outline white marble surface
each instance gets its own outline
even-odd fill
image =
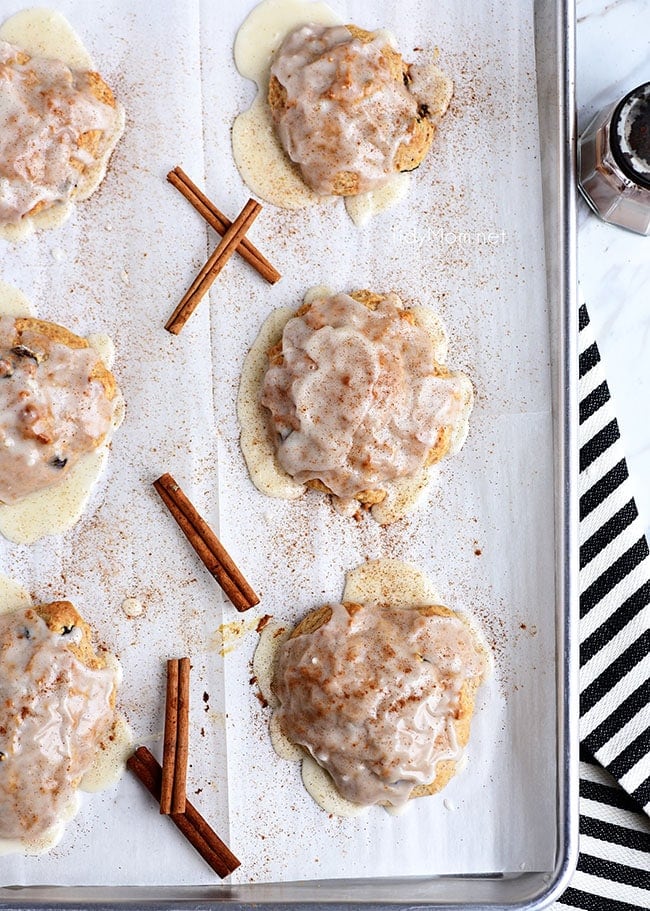
[[[580,197],[578,208],[578,269],[581,297],[587,304],[599,347],[620,427],[638,509],[647,533],[650,527],[650,237],[639,236],[602,222]],[[638,85],[650,80],[650,0],[577,0],[577,90],[578,132],[582,131],[594,115]]]

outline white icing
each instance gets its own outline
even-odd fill
[[[291,346],[287,349],[286,339],[290,326],[306,323],[306,319],[292,319],[289,310],[278,310],[266,320],[243,366],[238,405],[242,449],[253,483],[266,495],[293,499],[304,493],[304,481],[316,476],[335,492],[334,506],[343,515],[354,516],[360,508],[354,493],[375,488],[386,491],[385,499],[372,507],[372,516],[381,524],[393,523],[413,508],[423,497],[436,469],[423,463],[440,432],[448,435],[447,445],[436,456],[456,453],[467,436],[473,396],[470,382],[463,374],[441,371],[432,364],[443,365],[447,354],[447,337],[438,316],[428,307],[412,307],[415,326],[405,321],[394,332],[389,322],[386,344],[411,353],[403,364],[396,349],[395,384],[386,380],[381,396],[369,399],[375,384],[381,380],[384,338],[370,343],[384,308],[402,304],[392,295],[374,313],[354,302],[355,319],[351,319],[347,355],[340,328],[330,332],[323,353],[316,350],[303,330],[292,340],[297,356],[286,366],[268,368],[267,351],[284,336],[283,351],[293,357]],[[376,446],[382,479],[366,473],[347,480],[342,476],[356,451],[372,455]],[[284,405],[285,374],[298,364],[299,356],[320,366],[318,370],[290,383],[292,401]],[[331,297],[331,289],[320,285],[306,293],[304,303],[320,307],[319,301]],[[340,391],[335,379],[365,371],[369,376]],[[267,407],[272,406],[281,438],[276,445]],[[309,445],[319,467],[310,470],[302,449]],[[349,449],[345,447],[344,425],[356,427]],[[354,394],[361,417],[357,427],[352,420],[356,412],[348,398]],[[409,435],[413,421],[426,423],[429,429]],[[414,337],[405,348],[398,343],[399,331]],[[423,382],[436,385],[418,395],[418,375]],[[277,375],[278,388],[268,393],[269,376]],[[424,356],[416,356],[413,340],[417,336]],[[399,392],[398,381],[403,367],[404,396]],[[298,417],[284,413],[292,402]],[[359,328],[358,310],[369,327]],[[304,446],[296,448],[299,434],[304,434]],[[397,443],[391,434],[408,435]],[[293,431],[284,439],[284,423]],[[390,465],[384,463],[388,451],[392,453]],[[407,439],[419,441],[413,450]],[[438,414],[442,423],[434,425]],[[375,416],[383,409],[384,417]],[[360,457],[353,464],[362,465]],[[349,393],[341,403],[343,392]]]
[[[441,603],[440,597],[435,587],[427,575],[416,566],[395,559],[383,558],[364,563],[346,573],[342,601],[347,602],[368,603],[387,603],[391,602],[407,604],[436,605]]]
[[[398,172],[392,176],[386,184],[378,188],[353,196],[345,196],[345,206],[349,216],[357,227],[362,227],[369,222],[372,217],[394,207],[408,195],[411,179],[411,172]]]
[[[291,209],[313,205],[324,200],[308,188],[285,155],[275,133],[267,100],[270,64],[272,57],[290,30],[306,21],[335,24],[341,21],[325,3],[306,3],[302,0],[265,0],[251,12],[238,31],[234,48],[235,63],[240,73],[257,84],[258,93],[250,109],[237,117],[233,125],[232,134],[233,156],[243,180],[254,193],[269,203]]]
[[[18,12],[5,21],[0,28],[0,39],[18,46],[25,50],[28,54],[62,60],[71,68],[90,70],[95,70],[95,64],[79,36],[61,13],[45,8],[33,7]]]
[[[113,667],[91,669],[77,659],[67,645],[80,640],[81,630],[73,628],[67,635],[53,632],[32,608],[0,614],[0,757],[3,786],[0,790],[0,839],[9,841],[9,847],[15,847],[17,842],[25,849],[40,852],[60,837],[61,825],[78,807],[76,789],[80,780],[93,763],[102,740],[109,732],[114,718],[113,703],[119,675]]]
[[[32,598],[26,589],[16,581],[0,573],[0,614],[6,613],[17,610],[24,610],[33,605]]]
[[[61,78],[64,87],[69,79],[78,83],[80,93],[72,96],[67,90],[53,89],[58,100],[56,115],[43,93],[29,94],[31,76],[24,81],[26,95],[22,90],[23,82],[19,77],[7,81],[0,96],[0,108],[5,122],[11,112],[16,129],[5,129],[0,140],[0,160],[6,163],[0,170],[0,236],[12,241],[23,239],[35,229],[55,227],[65,221],[71,213],[73,200],[87,199],[97,188],[103,179],[110,156],[124,129],[125,117],[123,108],[118,102],[115,107],[97,101],[87,89],[82,71],[94,70],[94,64],[77,35],[61,14],[51,10],[35,8],[21,11],[6,21],[0,29],[0,57],[6,42],[26,52],[33,59],[15,69],[18,74],[37,71],[44,87]],[[13,162],[24,160],[19,145],[31,131],[33,135],[27,146],[30,154],[39,158],[24,173],[39,174],[39,178],[25,181],[20,177],[22,166],[14,173]],[[90,129],[101,132],[97,157],[77,147],[77,137]],[[32,214],[27,214],[40,201],[48,206]],[[71,104],[66,109],[62,99],[67,91]],[[63,127],[61,118],[71,121]],[[38,121],[34,117],[34,109],[38,112]]]
[[[0,504],[0,534],[15,543],[30,544],[46,535],[62,533],[75,525],[82,514],[107,460],[110,438],[123,421],[125,409],[123,400],[119,392],[115,399],[110,433],[100,446],[80,459],[63,479],[54,486],[37,491],[12,504]],[[0,315],[23,316],[32,316],[30,302],[16,289],[0,281]],[[88,337],[88,342],[108,367],[112,365],[114,350],[112,341],[105,335],[94,335]]]
[[[102,740],[101,748],[96,754],[92,764],[81,780],[79,787],[83,792],[94,793],[107,789],[117,783],[123,774],[126,767],[127,760],[134,751],[134,741],[132,731],[123,715],[117,714],[114,722],[109,732]]]
[[[301,770],[301,776],[304,787],[317,804],[330,813],[342,818],[352,818],[367,812],[368,807],[345,799],[337,790],[330,776],[310,755],[303,756]]]
[[[325,4],[295,0],[263,0],[247,17],[237,35],[234,49],[235,61],[240,74],[256,82],[258,91],[250,109],[239,115],[233,124],[232,141],[234,158],[243,179],[256,195],[273,204],[290,209],[332,201],[327,185],[322,185],[317,194],[302,179],[298,169],[284,152],[276,131],[267,99],[271,65],[277,63],[279,48],[293,30],[308,23],[310,27],[336,27],[342,24],[341,18]],[[386,167],[381,187],[346,199],[346,210],[355,224],[362,227],[372,216],[396,205],[407,194],[410,174],[396,174]],[[454,84],[435,66],[431,64],[411,69],[418,74],[409,85],[410,97],[409,120],[420,103],[427,103],[433,119],[442,115],[451,97]],[[388,128],[381,133],[379,145],[384,147],[384,159],[393,155],[401,140],[391,127],[398,118],[383,111],[380,118],[371,118],[376,125],[380,119]],[[396,48],[396,40],[388,30],[377,30],[371,49],[361,48],[361,56],[375,54],[377,46]],[[332,109],[328,100],[318,132],[323,133],[323,125],[331,129]],[[388,89],[390,102],[391,93],[409,94],[402,82],[394,82]],[[351,139],[344,139],[343,147],[353,154],[358,145]],[[367,169],[367,154],[359,166],[363,185]],[[339,135],[349,138],[350,128],[348,123]],[[322,156],[318,153],[313,160],[318,168]],[[325,70],[329,66],[325,56]]]
[[[289,308],[282,308],[272,312],[266,320],[244,362],[237,401],[237,411],[241,430],[240,443],[252,481],[259,490],[266,495],[288,499],[295,499],[304,493],[305,487],[291,478],[279,465],[269,431],[267,414],[259,403],[259,393],[268,364],[267,351],[281,338],[284,327],[293,314]]]
[[[398,806],[406,802],[415,786],[434,782],[439,761],[459,759],[462,751],[456,732],[463,686],[483,676],[483,656],[469,628],[457,617],[437,608],[434,616],[408,605],[392,601],[388,603],[330,604],[330,617],[313,631],[291,636],[279,650],[272,686],[281,706],[276,710],[281,728],[292,742],[304,747],[331,776],[339,793],[355,804],[389,803]]]
[[[395,560],[381,559],[364,564],[347,573],[343,597],[345,602],[368,603],[400,603],[404,605],[435,605],[441,603],[435,587],[424,573],[415,566]],[[330,814],[347,817],[365,812],[367,808],[342,797],[329,774],[307,753],[289,740],[281,729],[278,711],[273,711],[269,725],[271,743],[276,753],[283,759],[302,762],[302,779],[306,789],[323,810]],[[272,621],[263,629],[254,658],[253,668],[262,694],[272,708],[277,710],[279,701],[270,685],[277,668],[278,653],[289,639],[289,630],[276,621]],[[478,674],[484,680],[491,669],[491,655],[481,631],[472,617],[457,615],[456,623],[461,622],[474,645]],[[466,766],[466,757],[461,752],[455,739],[455,732],[451,732],[451,748],[457,758],[456,771],[461,771]],[[401,808],[385,806],[386,811],[391,813],[400,812]]]
[[[81,342],[58,341],[47,334],[47,327],[37,323],[21,324],[14,317],[0,316],[0,503],[13,504],[33,492],[58,483],[84,454],[96,448],[109,432],[113,419],[114,406],[101,381],[92,378],[98,363],[97,353],[91,346],[81,347]]]
[[[417,474],[447,432],[465,420],[471,391],[467,377],[438,370],[428,332],[401,316],[404,312],[398,297],[390,293],[372,310],[343,293],[315,301],[307,312],[293,318],[284,326],[281,363],[270,363],[262,385],[261,402],[271,413],[271,425],[277,435],[276,448],[279,464],[298,482],[320,480],[339,498],[354,497],[362,491],[380,489],[385,482]]]
[[[385,185],[393,175],[398,148],[409,141],[411,124],[417,117],[417,102],[401,78],[396,81],[384,55],[385,41],[381,33],[366,43],[354,37],[345,26],[324,26],[309,24],[294,30],[287,36],[272,62],[271,73],[284,89],[287,99],[286,107],[273,114],[280,141],[291,160],[298,164],[306,184],[320,195],[335,194],[337,174],[344,173],[355,176],[355,192],[365,193]]]

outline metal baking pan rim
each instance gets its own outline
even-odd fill
[[[547,272],[554,352],[554,392],[556,472],[556,560],[557,646],[557,744],[557,858],[553,871],[507,874],[459,875],[371,880],[343,880],[205,887],[58,887],[50,886],[0,887],[0,911],[46,908],[55,911],[129,911],[137,909],[179,909],[201,911],[223,903],[240,910],[264,905],[264,911],[279,911],[293,905],[344,911],[354,905],[381,911],[402,908],[434,908],[438,911],[485,911],[501,907],[516,911],[540,911],[551,904],[566,888],[575,868],[578,850],[578,743],[577,680],[578,657],[577,530],[577,333],[575,217],[575,0],[535,0],[535,32],[541,144]]]

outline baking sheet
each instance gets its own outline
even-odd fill
[[[552,869],[556,841],[552,426],[531,4],[409,3],[408,16],[387,3],[331,3],[346,21],[392,28],[408,59],[441,48],[440,64],[456,81],[456,93],[431,154],[418,171],[406,201],[359,231],[340,205],[290,213],[266,207],[249,235],[285,275],[272,289],[241,261],[232,261],[178,339],[164,332],[162,325],[216,241],[185,201],[163,180],[168,168],[180,163],[232,218],[248,197],[231,159],[228,129],[255,92],[234,70],[231,42],[251,4],[167,3],[162,14],[154,4],[67,1],[53,4],[72,22],[127,109],[127,127],[101,190],[62,228],[1,249],[1,277],[28,294],[40,314],[82,333],[105,330],[116,340],[116,373],[127,402],[127,419],[113,441],[111,460],[82,521],[70,533],[29,547],[1,544],[0,567],[43,599],[66,596],[75,602],[122,661],[125,679],[120,700],[138,739],[160,749],[164,658],[188,652],[193,660],[190,797],[243,861],[234,882]],[[267,613],[292,623],[315,605],[341,597],[345,570],[381,555],[415,561],[429,573],[448,606],[475,612],[495,650],[496,674],[479,698],[465,771],[438,796],[417,801],[399,818],[377,808],[353,820],[329,819],[302,789],[298,766],[276,758],[266,732],[267,715],[249,682],[256,618]],[[268,311],[277,306],[297,306],[309,285],[324,282],[337,289],[395,290],[408,302],[435,305],[450,332],[449,366],[470,373],[477,399],[468,440],[461,454],[443,464],[426,506],[390,528],[342,519],[315,493],[293,503],[266,499],[251,486],[239,451],[235,401],[242,361]],[[130,775],[115,789],[89,797],[59,846],[44,858],[0,857],[0,883],[7,884],[202,884],[215,879]],[[149,482],[169,470],[211,523],[262,598],[260,608],[242,618],[223,600],[157,499]],[[124,597],[137,597],[145,606],[144,617],[129,621],[120,607]],[[222,623],[228,638],[242,630],[225,659],[219,653]],[[9,15],[23,5],[5,0],[1,13]]]

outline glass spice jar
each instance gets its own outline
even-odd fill
[[[580,189],[592,209],[606,222],[618,225],[640,234],[650,235],[650,81],[631,91],[619,102],[609,107],[595,117],[581,136],[578,145],[578,168]]]

